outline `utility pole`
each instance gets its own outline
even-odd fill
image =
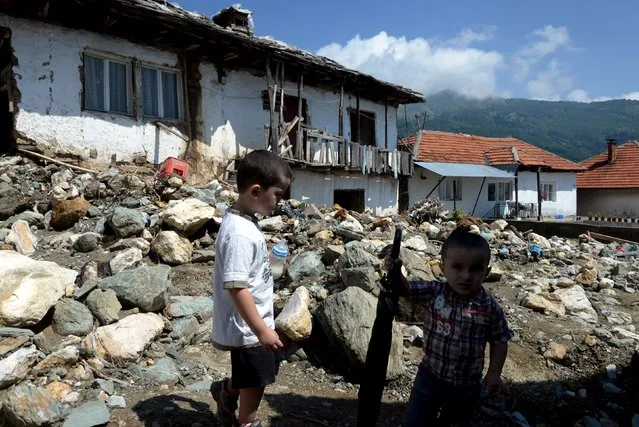
[[[417,125],[417,131],[422,130],[424,130],[425,124],[426,119],[428,115],[428,111],[424,111],[420,113],[415,115],[415,117]],[[421,119],[421,124],[420,121],[420,117]]]

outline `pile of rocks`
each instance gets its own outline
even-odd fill
[[[99,425],[109,421],[109,409],[127,406],[122,392],[133,385],[148,383],[200,387],[207,367],[180,365],[178,353],[210,339],[213,304],[209,294],[185,296],[175,291],[171,270],[186,264],[202,264],[210,274],[214,260],[214,241],[223,213],[237,197],[231,186],[215,181],[204,187],[191,187],[178,177],[161,179],[151,171],[140,168],[127,170],[113,168],[101,174],[80,174],[56,165],[42,167],[20,157],[0,158],[0,242],[5,250],[0,251],[0,377],[2,415],[10,424],[37,425],[65,420],[65,425]],[[276,284],[276,327],[285,339],[291,360],[305,359],[314,342],[329,342],[333,358],[349,376],[358,377],[363,366],[374,317],[382,260],[397,226],[404,230],[402,257],[409,280],[443,279],[439,263],[440,244],[458,224],[429,213],[430,223],[410,216],[383,217],[349,212],[338,206],[323,208],[291,200],[281,204],[275,216],[259,221],[269,245],[285,239],[291,252],[284,275]],[[604,245],[584,236],[578,241],[520,232],[501,219],[489,225],[466,217],[467,227],[490,241],[494,263],[489,280],[510,293],[499,295],[518,339],[533,341],[537,351],[551,362],[566,366],[578,364],[581,347],[611,346],[629,356],[637,350],[639,335],[635,330],[637,305],[620,304],[620,299],[639,290],[639,264],[632,256],[618,257],[621,245]],[[421,342],[421,330],[414,324],[424,318],[419,301],[401,301],[401,313],[394,327],[387,379],[415,374],[416,364],[407,357],[407,348]],[[526,323],[539,316],[568,320],[574,328],[570,343],[531,334]],[[612,379],[606,387],[617,387]]]

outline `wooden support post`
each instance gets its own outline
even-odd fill
[[[457,201],[456,197],[457,187],[457,180],[455,179],[453,179],[453,206],[455,211],[457,208]]]
[[[275,90],[273,86],[273,80],[271,68],[270,58],[267,58],[266,62],[267,84],[268,91],[269,97],[269,122],[270,126],[269,131],[269,143],[272,149],[276,151],[277,133],[275,118]]]
[[[303,135],[302,122],[307,121],[307,117],[303,117],[303,95],[304,75],[301,71],[298,76],[297,94],[298,98],[298,112],[297,114],[300,120],[298,121],[297,128],[295,146],[296,158],[301,159],[303,151]]]
[[[474,216],[475,211],[484,186],[487,178],[485,177],[484,177],[481,184],[480,189],[475,202],[471,216]]]
[[[386,99],[385,100],[384,104],[385,112],[384,122],[385,126],[385,148],[388,149],[388,103]]]
[[[285,64],[282,62],[280,66],[280,101],[279,120],[280,128],[282,128],[285,122],[284,117],[284,72]]]
[[[514,186],[515,196],[515,218],[519,218],[519,198],[518,191],[519,193],[518,175],[518,171],[516,171],[515,174]]]
[[[540,176],[541,168],[537,168],[537,184],[538,214],[538,221],[542,221],[542,193],[541,180]]]
[[[357,112],[356,123],[357,138],[356,138],[358,143],[361,143],[361,138],[360,117],[360,101],[359,88],[358,86],[356,93],[356,108]]]
[[[338,118],[338,136],[343,137],[344,135],[344,87],[342,82],[340,89],[339,107]],[[347,158],[348,154],[347,150],[347,146],[345,142],[341,143],[338,143],[338,149],[339,163],[347,165]]]

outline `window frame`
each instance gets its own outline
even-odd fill
[[[366,117],[366,119],[370,120],[372,124],[372,140],[370,143],[361,141],[361,135],[358,134],[361,129],[357,130],[357,115],[358,111],[357,108],[348,107],[348,111],[350,126],[350,136],[352,141],[359,144],[363,146],[377,147],[377,141],[378,137],[377,132],[377,115],[375,111],[369,110],[359,110],[360,120],[361,125],[361,117]]]
[[[140,98],[140,113],[142,118],[146,120],[159,120],[171,122],[178,122],[182,121],[184,117],[183,97],[183,74],[181,69],[156,64],[144,61],[140,61],[137,66],[139,77],[140,86],[139,90]],[[173,118],[163,117],[162,114],[164,113],[162,81],[161,76],[161,72],[170,72],[176,74],[177,82],[176,81],[177,89],[177,104],[178,118]],[[144,95],[143,72],[143,68],[156,70],[158,91],[158,116],[147,115],[144,110]]]
[[[504,201],[511,201],[513,193],[513,183],[509,181],[496,181],[488,184],[487,195],[487,200],[492,202],[495,201],[501,202]],[[494,186],[495,190],[494,195],[494,199],[491,200],[490,195],[490,186]],[[500,191],[500,187],[504,188],[503,194],[505,198],[501,198],[502,191]],[[505,186],[509,186],[509,190],[507,193],[506,190]]]
[[[540,184],[542,192],[542,196],[541,198],[542,202],[550,202],[552,203],[557,202],[557,187],[556,182],[553,182],[547,181],[545,182],[540,182]],[[550,193],[548,199],[543,196],[547,194],[549,193]],[[548,186],[551,191],[544,191],[546,190],[546,186]]]
[[[83,66],[82,77],[82,110],[87,111],[100,113],[113,114],[130,117],[134,117],[135,111],[133,99],[134,97],[134,73],[133,60],[127,57],[91,49],[85,49],[82,54],[82,62]],[[104,91],[104,109],[91,108],[87,106],[86,99],[87,91],[86,56],[103,60],[104,74],[105,78]],[[115,111],[110,109],[110,89],[109,66],[110,62],[125,65],[126,69],[127,112]]]
[[[463,185],[463,179],[459,178],[446,178],[440,183],[438,191],[439,196],[442,201],[463,201],[463,191],[462,193]],[[453,193],[456,189],[458,194],[453,194],[451,198],[446,197],[449,191],[448,185],[450,188],[450,192]],[[453,181],[457,181],[457,185],[453,187]]]

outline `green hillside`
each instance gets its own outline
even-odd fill
[[[483,136],[500,137],[512,136],[550,151],[574,161],[580,161],[606,150],[606,138],[614,138],[624,142],[629,139],[639,139],[639,101],[619,100],[592,103],[533,101],[535,100],[491,98],[480,100],[467,98],[451,92],[445,91],[429,97],[424,104],[409,105],[405,115],[403,105],[398,112],[398,130],[400,138],[417,130],[416,114],[427,111],[424,128],[430,130],[436,130],[474,134]],[[408,117],[408,126],[404,118]]]

